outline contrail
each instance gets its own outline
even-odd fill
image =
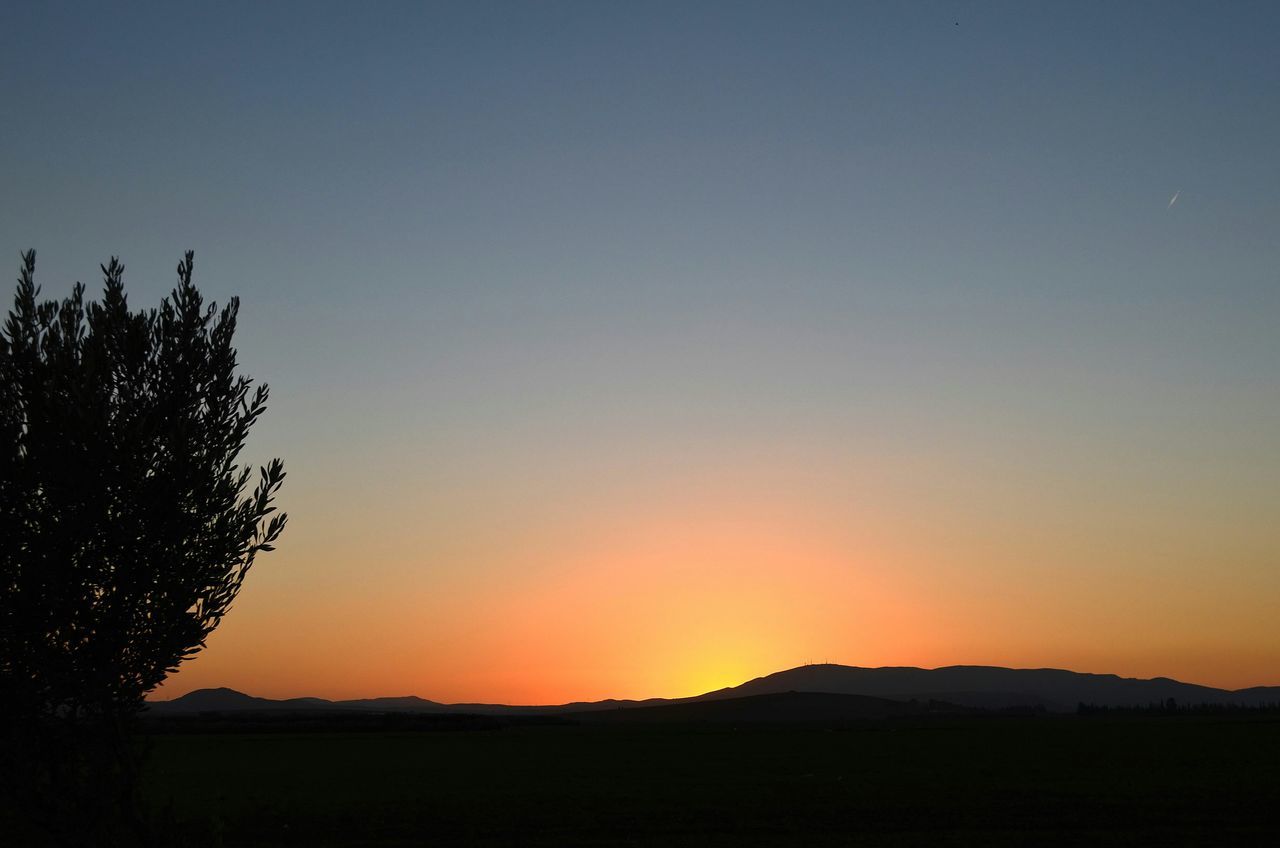
[[[1180,190],[1177,190],[1171,199],[1168,204],[1167,209],[1171,209],[1176,202],[1180,194]]]

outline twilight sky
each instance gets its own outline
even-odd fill
[[[0,44],[0,257],[35,246],[44,293],[62,295],[118,253],[134,307],[154,305],[171,287],[182,250],[196,249],[196,281],[209,298],[242,297],[239,349],[245,371],[271,384],[273,402],[251,445],[252,459],[285,458],[290,525],[276,553],[263,556],[208,650],[163,687],[161,697],[221,684],[266,696],[376,696],[519,702],[693,694],[815,659],[861,665],[1004,664],[1171,677],[1231,687],[1280,682],[1280,4],[1270,3],[544,3],[382,4],[8,5]]]

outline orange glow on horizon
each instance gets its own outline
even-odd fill
[[[814,660],[864,666],[969,664],[1052,667],[1146,677],[1163,675],[1229,688],[1264,684],[1276,650],[1241,656],[1228,640],[1191,642],[1172,627],[1200,609],[1247,603],[1231,585],[1187,591],[1151,572],[1106,573],[1106,561],[1082,569],[1087,547],[1052,532],[999,535],[999,543],[967,513],[940,517],[920,498],[909,521],[877,501],[833,492],[829,477],[755,479],[725,474],[691,485],[570,503],[573,509],[528,515],[501,534],[425,526],[379,551],[380,568],[352,573],[345,564],[360,555],[357,545],[295,543],[250,576],[244,594],[206,651],[153,696],[167,699],[199,687],[223,685],[265,697],[321,696],[333,699],[413,694],[443,702],[551,703],[696,695]],[[1253,644],[1276,645],[1275,622],[1260,608],[1236,619],[1236,632],[1253,627]],[[305,596],[289,578],[301,561],[317,564]],[[443,573],[428,567],[436,559],[471,564]],[[1134,607],[1133,597],[1149,598],[1148,607]],[[1111,587],[1099,597],[1092,581]],[[885,490],[885,501],[904,494]]]

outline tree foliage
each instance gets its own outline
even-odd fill
[[[103,267],[104,287],[101,302],[84,303],[84,285],[77,283],[67,299],[41,302],[34,280],[35,253],[24,253],[14,305],[0,334],[0,668],[0,701],[9,721],[63,721],[132,714],[140,708],[145,694],[199,650],[230,608],[259,551],[270,551],[287,520],[272,504],[286,474],[278,458],[262,468],[250,490],[251,467],[236,464],[251,427],[265,411],[268,389],[239,374],[232,344],[239,304],[234,298],[221,310],[205,303],[192,281],[193,253],[178,264],[178,285],[156,310],[131,312],[122,285],[124,267],[114,257]]]

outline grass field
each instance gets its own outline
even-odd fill
[[[231,846],[299,845],[370,846],[493,844],[580,845],[1076,845],[1280,844],[1280,720],[1257,718],[1156,717],[1089,719],[1040,717],[886,721],[829,729],[798,727],[512,727],[477,732],[178,734],[154,736],[148,779],[149,799],[169,811],[191,840]]]

